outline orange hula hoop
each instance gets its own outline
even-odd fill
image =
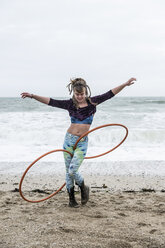
[[[113,148],[106,152],[99,155],[97,155],[89,157],[85,157],[85,159],[87,159],[96,158],[104,155],[111,152],[121,145],[125,140],[127,138],[128,134],[128,128],[125,126],[121,124],[104,124],[106,125],[99,126],[93,129],[92,129],[89,131],[83,134],[76,142],[73,148],[75,150],[78,143],[83,137],[88,135],[90,133],[98,129],[109,126],[120,126],[124,128],[125,128],[126,132],[125,136],[121,142]]]
[[[25,197],[22,192],[22,184],[25,176],[31,167],[39,160],[49,154],[55,152],[61,151],[69,153],[72,157],[73,156],[69,151],[62,149],[55,149],[57,150],[53,150],[46,153],[41,156],[31,163],[27,168],[23,174],[21,179],[20,181],[19,188],[19,192],[21,196],[25,201],[33,203],[38,203],[46,200],[52,197],[60,191],[66,184],[65,182],[58,190],[57,190],[53,193],[48,196],[48,197],[38,200],[30,200]]]
[[[29,170],[37,161],[46,156],[49,154],[60,151],[67,152],[71,157],[73,156],[69,151],[62,149],[57,149],[48,152],[42,155],[30,164],[27,168],[23,174],[21,179],[20,182],[19,187],[19,191],[20,195],[25,201],[33,203],[38,203],[46,200],[52,197],[58,193],[58,192],[62,190],[62,188],[67,184],[65,183],[57,190],[53,193],[51,194],[47,197],[43,198],[39,200],[30,200],[25,197],[22,192],[22,184],[25,177],[25,176]],[[121,145],[124,142],[128,135],[128,128],[125,126],[121,124],[105,124],[92,129],[89,131],[88,131],[81,136],[80,137],[76,142],[73,148],[75,150],[78,143],[82,138],[86,136],[90,133],[98,129],[109,126],[119,126],[123,127],[126,131],[125,137],[123,139],[120,143],[113,148],[106,152],[101,154],[89,157],[85,157],[84,159],[88,159],[95,158],[102,156],[111,152]]]

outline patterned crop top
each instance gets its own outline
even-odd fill
[[[73,101],[72,99],[66,100],[58,100],[50,98],[50,100],[48,104],[49,105],[53,107],[56,107],[68,110],[71,119],[71,123],[90,124],[92,123],[93,119],[93,117],[96,111],[96,105],[99,105],[101,103],[113,97],[114,95],[114,94],[110,89],[109,91],[103,94],[97,96],[91,97],[90,96],[91,102],[88,100],[87,99],[88,106],[79,108],[78,109],[74,106]],[[97,104],[95,105],[91,103],[93,103]]]

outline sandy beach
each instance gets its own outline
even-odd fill
[[[0,218],[1,218],[0,225],[1,234],[0,241],[0,247],[5,248],[14,248],[18,247],[25,248],[32,248],[79,247],[100,248],[104,247],[121,248],[165,248],[165,177],[157,176],[134,176],[123,175],[106,176],[86,175],[86,181],[90,186],[90,198],[87,204],[76,209],[68,207],[68,196],[65,188],[55,196],[48,200],[40,203],[28,203],[21,198],[18,191],[21,174],[17,175],[12,175],[2,174],[0,184],[0,207],[1,211]],[[28,199],[40,199],[51,193],[60,185],[64,182],[63,178],[54,174],[45,176],[36,175],[25,180],[23,187],[23,192]],[[80,204],[80,193],[76,187],[76,199]],[[40,194],[38,189],[43,190]]]

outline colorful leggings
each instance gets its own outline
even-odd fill
[[[69,153],[65,152],[63,153],[64,155],[65,164],[66,168],[66,186],[69,192],[74,185],[74,180],[80,187],[83,181],[83,178],[78,171],[79,168],[86,154],[88,145],[88,136],[86,136],[80,140],[78,144],[77,145],[75,150],[73,150],[73,148],[77,140],[80,136],[77,136],[67,132],[65,136],[63,147],[63,149],[64,149],[70,152],[73,156],[71,157]]]

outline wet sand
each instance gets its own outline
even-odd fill
[[[0,247],[5,248],[53,248],[57,247],[90,248],[132,248],[165,248],[165,192],[164,177],[132,177],[126,176],[98,177],[86,177],[86,182],[90,184],[90,198],[87,204],[76,209],[68,207],[68,197],[65,186],[62,191],[52,198],[46,201],[39,203],[28,203],[21,198],[18,191],[20,176],[2,175],[0,185],[1,189],[0,194]],[[46,196],[55,190],[55,187],[47,177],[34,177],[34,181],[29,179],[25,180],[24,191],[25,196],[31,199],[39,199]],[[76,199],[80,204],[80,193],[76,187]],[[56,177],[56,184],[63,182],[62,179]],[[39,188],[43,190],[43,193],[31,191]],[[45,181],[45,187],[41,187]]]

